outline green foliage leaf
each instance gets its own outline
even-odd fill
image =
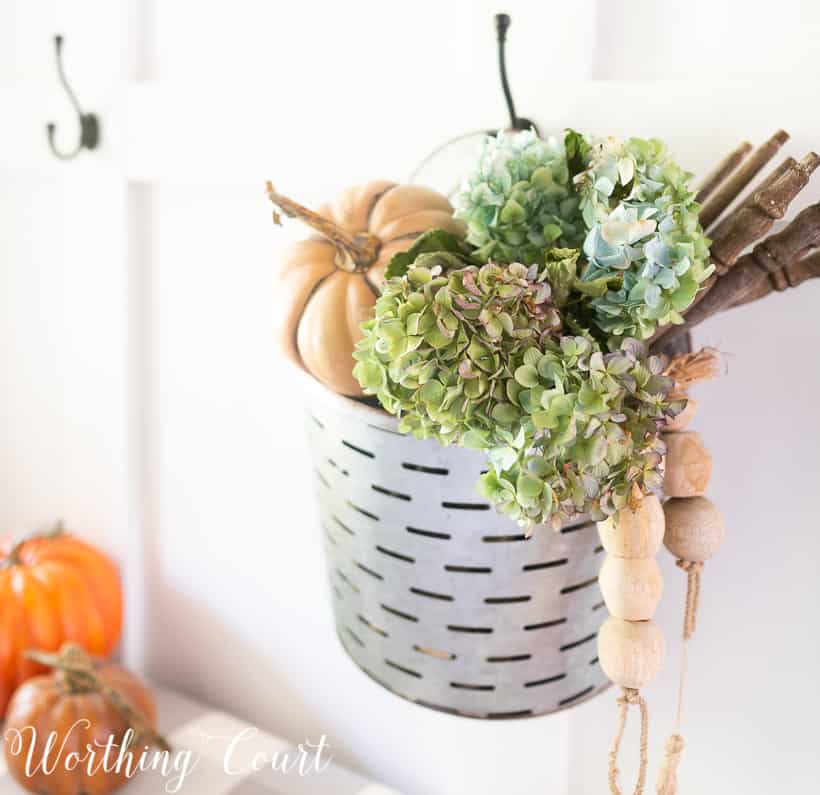
[[[473,249],[462,239],[445,229],[432,229],[422,234],[406,251],[395,254],[391,259],[384,274],[386,279],[405,275],[411,265],[423,254],[438,254],[447,253],[456,256],[448,258],[442,258],[442,267],[461,267],[470,262]]]

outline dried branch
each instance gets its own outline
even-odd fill
[[[661,339],[665,343],[679,335],[683,329],[690,328],[689,319],[699,317],[696,313],[700,305],[711,293],[730,270],[744,250],[767,233],[775,222],[784,216],[791,202],[807,184],[813,171],[820,165],[820,156],[811,152],[799,163],[789,158],[779,176],[773,180],[769,178],[763,181],[761,190],[757,191],[734,212],[727,219],[721,230],[721,235],[713,240],[710,251],[711,260],[716,266],[716,272],[704,282],[694,301],[685,313],[687,324],[663,327],[657,331],[651,342],[656,346]]]
[[[725,274],[749,245],[758,240],[770,230],[774,222],[783,218],[791,202],[808,183],[812,173],[820,164],[820,156],[811,151],[800,163],[791,163],[775,181],[765,180],[763,186],[735,212],[731,214],[721,235],[713,238],[710,248],[710,258],[717,268],[718,277]]]
[[[777,166],[758,184],[752,188],[739,206],[713,226],[710,232],[710,237],[714,240],[719,239],[725,235],[736,214],[743,208],[753,204],[757,193],[768,188],[788,170],[792,168],[796,165],[796,160],[792,157],[788,157]]]
[[[726,156],[723,159],[707,176],[704,180],[696,195],[695,200],[702,204],[718,187],[738,166],[745,158],[748,153],[752,150],[752,146],[750,142],[744,141],[735,149]]]
[[[791,263],[776,273],[766,274],[767,278],[762,278],[754,285],[749,287],[744,296],[732,303],[731,308],[763,299],[772,292],[778,292],[788,289],[797,287],[804,282],[814,278],[820,278],[820,249],[804,258]]]
[[[701,224],[705,230],[711,225],[746,187],[757,174],[776,154],[790,136],[783,130],[779,130],[767,141],[756,149],[746,161],[737,170],[705,203],[699,215]]]
[[[734,268],[717,281],[713,289],[687,315],[685,324],[673,327],[663,338],[665,344],[721,311],[749,300],[763,289],[768,281],[773,278],[782,284],[786,278],[779,273],[786,268],[795,267],[810,250],[820,245],[820,202],[806,208],[782,231],[765,239],[749,253],[740,258]],[[812,269],[816,266],[811,258],[809,264]]]

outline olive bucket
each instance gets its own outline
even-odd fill
[[[450,713],[479,718],[513,718],[547,714],[580,703],[609,685],[597,661],[596,634],[607,615],[596,579],[602,554],[595,524],[586,521],[568,525],[559,532],[540,526],[529,539],[518,525],[497,513],[477,496],[475,484],[486,463],[482,453],[399,434],[396,419],[379,410],[333,393],[305,376],[310,445],[318,481],[318,493],[336,626],[343,646],[357,665],[384,687],[413,702]]]

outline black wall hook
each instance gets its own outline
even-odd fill
[[[499,68],[502,86],[510,117],[510,125],[512,130],[528,130],[532,127],[538,135],[538,127],[530,120],[516,115],[514,104],[507,76],[505,58],[505,51],[506,35],[511,23],[510,15],[501,13],[495,16],[498,46]]]
[[[63,160],[70,160],[77,156],[82,149],[94,150],[98,146],[100,137],[100,126],[98,117],[94,114],[83,112],[75,94],[68,83],[64,71],[62,60],[63,37],[57,34],[54,39],[57,69],[60,81],[77,113],[80,126],[80,138],[75,148],[68,152],[60,152],[55,145],[56,124],[52,122],[47,124],[48,139],[51,150],[56,157]]]

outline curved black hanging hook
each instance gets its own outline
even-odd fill
[[[55,145],[56,124],[52,122],[47,124],[47,131],[49,146],[56,157],[63,160],[70,160],[77,156],[82,149],[94,150],[98,145],[100,136],[100,127],[98,118],[95,114],[83,112],[75,94],[68,83],[64,71],[62,60],[62,51],[63,37],[57,34],[54,39],[58,76],[77,114],[80,126],[80,138],[74,150],[65,153],[58,150]]]
[[[510,15],[504,13],[495,15],[498,47],[499,68],[502,86],[510,117],[510,125],[513,130],[525,130],[533,128],[538,135],[537,126],[530,120],[516,115],[514,104],[506,73],[505,52],[506,35],[511,23]]]

